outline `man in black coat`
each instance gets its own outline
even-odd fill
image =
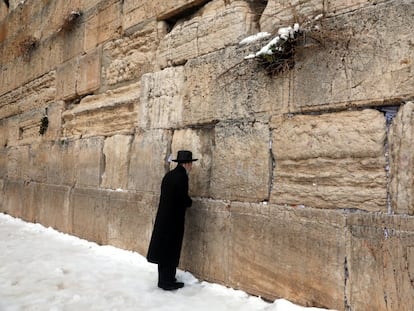
[[[185,214],[187,208],[191,206],[192,201],[188,194],[188,174],[192,167],[192,162],[198,160],[192,158],[192,151],[180,150],[177,154],[177,158],[173,161],[178,163],[176,168],[166,174],[163,179],[161,185],[161,191],[159,204],[152,235],[147,255],[147,261],[158,264],[158,287],[167,290],[173,290],[184,287],[184,283],[176,281],[175,274],[179,262],[184,232]]]

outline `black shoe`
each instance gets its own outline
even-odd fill
[[[174,283],[162,284],[158,284],[158,287],[164,290],[170,291],[172,290],[176,290],[184,287],[184,283],[180,282],[172,282]]]

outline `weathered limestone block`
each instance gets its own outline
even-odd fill
[[[140,126],[153,129],[160,128],[170,128],[182,126],[183,102],[183,91],[185,84],[184,67],[174,67],[172,68],[167,68],[161,71],[153,73],[149,73],[142,76],[141,83],[141,101]]]
[[[62,131],[62,113],[65,108],[65,101],[57,101],[59,102],[54,102],[49,105],[46,109],[45,113],[48,119],[48,126],[46,131],[43,135],[43,139],[49,141],[55,141],[60,139]]]
[[[93,241],[99,244],[108,244],[108,230],[109,214],[110,212],[107,203],[110,192],[105,190],[89,188],[74,188],[70,195],[70,200],[69,209],[72,213],[72,234],[90,241]]]
[[[110,86],[119,83],[139,79],[145,73],[154,71],[155,55],[156,49],[161,37],[166,34],[161,32],[163,30],[158,28],[158,23],[154,20],[146,24],[130,35],[107,43],[103,48],[103,84]]]
[[[292,89],[291,112],[344,107],[348,105],[359,106],[378,104],[412,97],[414,93],[414,76],[411,68],[414,61],[414,52],[410,42],[414,41],[414,32],[401,32],[401,29],[412,29],[414,25],[412,1],[390,1],[326,20],[324,25],[328,30],[338,34],[343,40],[339,42],[337,47],[332,47],[308,50],[296,64]]]
[[[95,49],[100,44],[110,39],[120,36],[120,31],[122,20],[121,18],[122,6],[123,1],[117,0],[100,1],[91,11],[88,11],[88,17],[86,15],[84,44],[84,50],[89,51]]]
[[[260,30],[271,33],[276,34],[278,29],[281,27],[293,26],[293,23],[299,21],[296,19],[305,17],[312,18],[324,12],[324,0],[269,0],[263,13],[260,19]],[[338,2],[343,2],[342,0]]]
[[[96,90],[100,87],[101,83],[101,54],[100,49],[96,49],[96,50],[85,55],[80,57],[79,62],[79,71],[77,79],[77,83],[76,88],[77,94],[82,95],[90,93]]]
[[[128,135],[115,135],[105,139],[103,151],[105,164],[104,167],[105,171],[103,173],[101,187],[105,188],[114,189],[126,189],[127,185],[128,177],[128,168],[130,156],[130,151],[132,140],[132,136]]]
[[[133,192],[118,191],[109,193],[107,205],[109,210],[108,219],[108,231],[107,236],[109,244],[126,249],[136,251],[144,256],[146,255],[152,231],[158,201],[158,196],[145,192]]]
[[[3,198],[0,204],[1,211],[14,217],[25,219],[23,217],[25,213],[23,208],[27,205],[23,204],[25,199],[24,195],[24,187],[25,189],[24,181],[20,180],[19,181],[8,178],[4,180],[3,187],[3,195],[2,193]]]
[[[28,152],[28,156],[27,161],[22,162],[21,164],[23,172],[23,176],[24,180],[33,181],[38,182],[45,183],[47,179],[47,176],[49,157],[51,147],[51,143],[40,143],[34,143],[29,146]]]
[[[172,157],[175,158],[178,150],[189,150],[193,152],[193,157],[198,159],[198,161],[193,163],[193,167],[190,174],[189,191],[190,196],[205,197],[210,197],[211,168],[212,166],[212,152],[214,137],[214,128],[211,126],[206,128],[176,130],[174,133],[171,148]],[[169,167],[173,168],[176,164],[174,163]]]
[[[414,147],[414,117],[413,119],[414,105],[413,101],[401,106],[395,118],[393,119],[389,134],[388,141],[390,148],[390,192],[393,212],[400,214],[405,214],[414,215],[414,155],[413,151]]]
[[[164,20],[176,17],[177,16],[181,16],[185,11],[194,7],[200,6],[204,3],[208,2],[210,0],[177,0],[173,1],[157,0],[152,1],[138,0],[124,0],[123,11],[124,15],[123,28],[127,29],[132,26],[152,18],[155,17],[159,20]]]
[[[253,62],[242,62],[243,57],[249,54],[249,48],[238,46],[228,48],[188,61],[185,66],[186,85],[184,99],[184,107],[183,116],[185,124],[210,123],[216,120],[245,118],[248,116],[254,118],[255,114],[275,112],[275,113],[288,112],[289,86],[289,79],[285,76],[271,78]]]
[[[267,298],[271,300],[281,297],[302,305],[325,307],[343,311],[344,279],[345,281],[344,263],[346,252],[346,237],[345,230],[346,218],[340,212],[314,209],[304,209],[284,208],[272,205],[243,203],[231,203],[231,232],[229,264],[230,285]]]
[[[79,149],[80,145],[74,141],[68,141],[62,140],[55,143],[52,143],[50,147],[47,165],[47,184],[64,185],[73,186],[76,181],[76,176],[77,156],[79,153]]]
[[[253,33],[257,32],[256,21],[256,17],[254,12],[247,2],[243,1],[233,1],[227,6],[224,0],[215,0],[208,3],[198,14],[194,15],[191,19],[178,21],[170,33],[160,42],[157,59],[162,69],[171,65],[183,64],[189,59],[195,58],[214,51],[219,50],[229,45],[237,43],[243,38]]]
[[[217,283],[228,284],[230,259],[231,231],[231,214],[227,202],[222,201],[204,200],[195,199],[191,208],[187,210],[186,217],[186,224],[182,255],[180,261],[180,265],[185,269],[206,280]]]
[[[76,185],[82,187],[99,187],[101,182],[103,170],[104,158],[103,153],[104,139],[101,137],[92,137],[90,138],[82,139],[75,142],[78,146],[74,148],[78,149],[78,154],[75,155],[76,159],[75,166]]]
[[[168,151],[171,144],[172,136],[171,130],[160,130],[138,131],[135,135],[134,139],[132,143],[129,163],[128,180],[128,190],[149,192],[158,194],[160,190],[161,181],[167,170],[167,165]]]
[[[348,254],[346,268],[348,272],[347,285],[345,293],[347,302],[351,310],[364,310],[368,309],[382,311],[395,310],[408,311],[413,310],[414,306],[413,286],[414,272],[414,218],[405,216],[389,216],[382,214],[350,214],[347,219],[350,232],[350,254]]]
[[[52,227],[62,232],[70,232],[71,223],[71,216],[69,208],[69,199],[70,187],[64,186],[59,186],[32,182],[24,187],[24,219],[28,221],[39,223],[47,227]]]
[[[39,132],[41,123],[41,119],[45,116],[45,109],[37,109],[27,112],[23,113],[19,115],[17,123],[19,131],[19,135],[17,143],[19,145],[29,145],[33,143],[38,143],[41,141],[42,137]]]
[[[76,97],[76,88],[78,76],[79,68],[79,58],[76,57],[58,66],[56,70],[56,77],[57,81],[56,84],[57,92],[56,97],[64,100]]]
[[[11,147],[7,149],[8,154],[7,165],[7,178],[13,181],[20,180],[25,180],[27,167],[29,162],[29,146],[21,146],[19,147]]]
[[[54,100],[56,96],[56,72],[52,71],[16,89],[1,96],[0,97],[0,119],[12,116],[38,108],[46,108],[50,102]]]
[[[319,208],[354,208],[372,211],[387,211],[386,196],[385,151],[384,147],[385,137],[385,118],[379,111],[367,109],[362,111],[354,111],[317,115],[299,115],[291,117],[273,117],[272,122],[272,149],[275,160],[274,181],[271,193],[271,202],[279,204],[301,205]]]
[[[377,1],[367,0],[343,0],[339,1],[335,0],[327,0],[325,5],[326,13],[328,16],[335,15],[340,13],[344,13],[352,11],[360,8],[365,6],[376,5],[380,3],[388,1],[389,0],[381,0]]]
[[[217,124],[215,130],[215,145],[213,149],[211,179],[211,196],[217,199],[257,202],[268,200],[270,183],[271,162],[269,148],[269,129],[267,124],[258,122],[247,122],[232,121]]]
[[[9,134],[9,121],[6,117],[5,119],[0,119],[0,150],[8,146]]]
[[[73,107],[73,108],[62,113],[63,123],[63,137],[84,137],[100,135],[105,136],[110,136],[116,134],[132,134],[137,122],[137,108],[139,103],[140,89],[139,83],[123,87],[97,95],[88,96],[81,100],[80,104]]]
[[[0,180],[7,178],[7,169],[8,157],[8,153],[7,148],[0,148]],[[1,189],[0,191],[1,193]]]

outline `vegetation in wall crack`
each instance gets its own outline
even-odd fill
[[[39,132],[40,135],[44,135],[44,134],[46,131],[48,127],[49,123],[48,117],[46,116],[44,116],[41,120],[41,122]]]

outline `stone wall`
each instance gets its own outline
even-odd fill
[[[146,253],[158,202],[160,180],[169,168],[168,157],[183,148],[192,150],[198,159],[190,176],[190,191],[195,203],[188,213],[181,266],[203,279],[220,283],[271,299],[282,297],[303,305],[345,310],[411,311],[414,307],[414,77],[414,0],[305,0],[174,0],[74,0],[14,1],[8,7],[0,0],[0,211],[94,241]],[[240,40],[261,30],[276,34],[278,27],[290,25],[302,17],[311,17],[324,13],[324,25],[342,38],[341,43],[303,48],[292,69],[271,78],[254,60],[243,59],[266,42],[239,45]],[[397,113],[392,119],[386,111],[390,105]],[[47,131],[40,132],[45,116],[48,121]]]

